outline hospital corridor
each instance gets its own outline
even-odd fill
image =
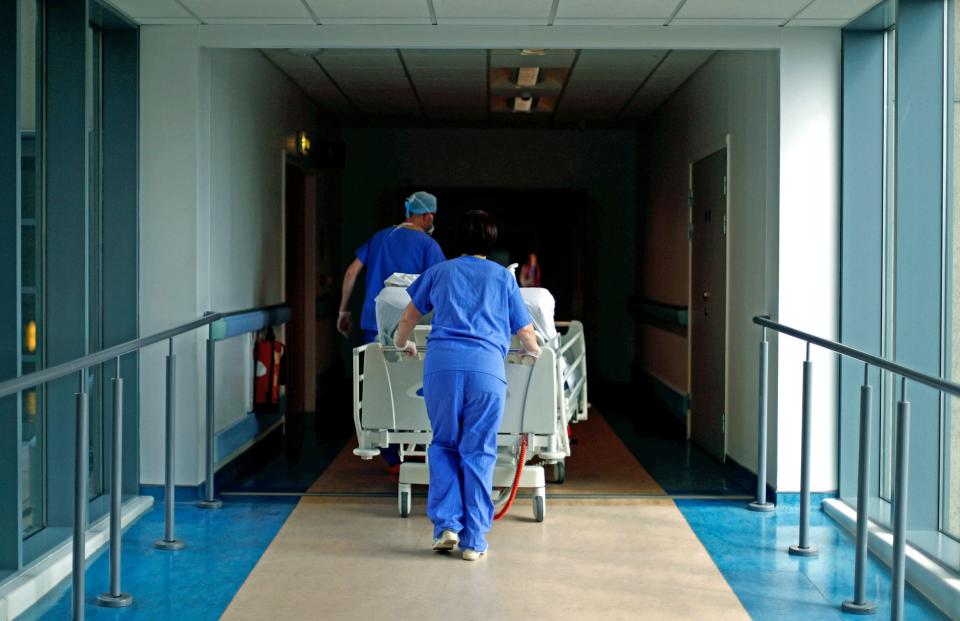
[[[950,0],[0,0],[0,621],[522,620],[960,620],[960,160],[960,3]]]

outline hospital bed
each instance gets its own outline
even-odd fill
[[[571,455],[568,425],[587,418],[587,392],[586,350],[582,323],[578,321],[553,322],[553,297],[543,290],[538,292],[521,289],[543,346],[541,356],[531,364],[520,362],[518,342],[515,337],[506,361],[507,393],[504,415],[497,437],[498,459],[494,471],[494,488],[510,488],[516,473],[519,446],[523,437],[527,440],[526,462],[537,458],[538,464],[524,466],[518,487],[533,489],[533,510],[536,521],[543,521],[545,514],[545,465],[554,465],[555,480],[561,482],[565,476],[565,458]],[[420,353],[415,357],[405,358],[392,346],[392,334],[409,299],[404,288],[400,285],[386,288],[378,298],[377,312],[380,341],[353,349],[353,410],[358,446],[353,452],[363,459],[371,459],[389,444],[399,444],[402,463],[398,488],[398,504],[401,517],[409,516],[412,503],[412,484],[429,484],[429,473],[426,463],[406,460],[410,456],[425,456],[431,433],[422,392],[423,369],[429,325],[416,326],[413,337]]]

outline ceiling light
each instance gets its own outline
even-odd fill
[[[544,48],[526,48],[521,50],[521,56],[544,56],[546,52]]]
[[[518,69],[516,82],[517,86],[524,87],[532,87],[536,85],[539,79],[540,67],[522,67]]]
[[[532,112],[533,98],[530,94],[526,94],[514,98],[513,104],[513,111],[520,113],[527,113]]]

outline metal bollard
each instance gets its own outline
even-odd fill
[[[807,342],[806,357],[803,367],[802,425],[801,450],[801,480],[799,544],[789,548],[789,554],[800,556],[816,556],[818,552],[817,548],[809,544],[810,475],[811,428],[812,422],[811,418],[812,375],[813,367],[810,358],[810,344]]]
[[[166,434],[165,477],[165,529],[164,538],[156,541],[155,547],[162,550],[178,550],[184,548],[184,543],[175,537],[175,397],[175,357],[173,351],[173,342],[172,337],[169,342],[169,351],[166,362]]]
[[[122,482],[122,452],[123,382],[120,371],[120,358],[116,359],[116,375],[113,381],[113,414],[111,457],[111,490],[110,533],[110,581],[109,592],[98,595],[97,603],[102,607],[118,608],[130,606],[133,600],[131,595],[121,591],[121,553],[122,537],[121,528]]]
[[[748,509],[759,512],[769,512],[775,510],[775,504],[766,501],[767,434],[768,348],[768,343],[766,337],[766,329],[765,326],[762,330],[762,337],[760,345],[759,374],[759,415],[758,438],[758,462],[756,500],[748,504]]]
[[[897,409],[897,425],[894,503],[893,532],[893,579],[891,591],[891,621],[903,621],[904,612],[905,573],[906,569],[905,554],[907,527],[908,496],[910,403],[906,398],[906,379],[902,379],[901,399]]]
[[[853,600],[847,600],[842,603],[842,610],[847,613],[860,614],[873,614],[876,610],[876,604],[866,601],[866,582],[868,543],[868,497],[870,486],[870,451],[872,388],[869,384],[869,365],[864,366],[864,381],[861,387],[860,406],[860,423],[858,475],[856,547],[855,574],[855,591]]]
[[[74,621],[83,621],[85,614],[85,541],[87,521],[88,467],[89,422],[88,396],[86,390],[86,369],[80,371],[80,380],[79,391],[76,395],[75,477],[73,538],[72,555],[72,589],[73,617]]]
[[[214,490],[215,482],[214,446],[215,382],[215,340],[208,338],[206,345],[206,471],[205,497],[197,503],[198,508],[211,509],[218,509],[222,507],[222,502],[215,498]]]

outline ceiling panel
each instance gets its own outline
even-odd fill
[[[391,0],[387,2],[380,0],[305,0],[312,10],[320,23],[333,24],[339,23],[372,24],[431,24],[427,0]]]
[[[553,49],[549,50],[543,50],[539,53],[524,54],[522,50],[514,49],[499,49],[490,51],[490,68],[513,68],[537,66],[543,68],[567,68],[571,66],[577,54],[576,50]]]
[[[663,58],[666,52],[660,51],[585,50],[581,54],[559,102],[557,116],[562,120],[567,120],[572,116],[576,116],[594,119],[601,118],[612,120],[620,111]]]
[[[140,23],[144,24],[161,23],[188,23],[195,24],[199,22],[185,9],[173,0],[110,0],[110,3]]]
[[[376,115],[420,116],[420,108],[396,50],[324,50],[315,56],[316,60],[329,74],[357,109],[367,114]]]
[[[309,54],[299,53],[293,53],[288,50],[263,50],[264,55],[289,77],[303,88],[318,104],[339,114],[348,114],[352,112],[352,107]]]
[[[548,23],[553,4],[552,0],[433,0],[439,24],[471,24],[475,23],[544,25]]]
[[[816,0],[796,17],[800,19],[818,19],[823,20],[840,19],[849,21],[858,17],[879,3],[879,0]]]
[[[559,0],[555,24],[596,24],[662,25],[671,16],[681,0]]]
[[[459,68],[463,69],[476,68],[484,71],[486,67],[486,50],[432,50],[400,50],[404,60],[408,67],[435,67],[443,69]]]
[[[300,0],[180,0],[184,6],[201,18],[205,23],[243,23],[282,24],[315,23],[308,11]]]
[[[786,27],[828,27],[839,28],[844,26],[851,20],[843,19],[794,19],[785,24]]]
[[[738,19],[751,20],[774,19],[786,20],[794,16],[808,4],[810,0],[687,0],[678,13],[674,22],[691,19],[728,20]]]
[[[624,112],[624,116],[628,118],[640,118],[655,110],[713,55],[713,51],[673,51],[668,54],[650,77]]]

